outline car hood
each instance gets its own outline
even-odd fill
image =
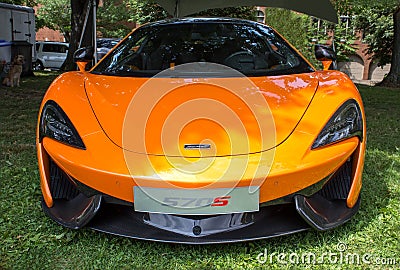
[[[240,155],[265,151],[282,143],[293,131],[307,109],[318,86],[318,80],[315,73],[265,77],[241,78],[210,78],[206,79],[170,78],[140,78],[107,76],[88,73],[85,85],[86,93],[99,124],[112,142],[126,150],[143,154],[185,157],[203,157]]]

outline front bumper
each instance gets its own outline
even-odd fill
[[[352,185],[352,160],[350,159],[338,169],[335,174],[314,186],[282,198],[265,206],[261,205],[260,210],[256,212],[218,215],[194,216],[144,213],[135,211],[132,203],[125,202],[97,192],[75,181],[79,190],[69,186],[71,180],[55,163],[51,162],[51,180],[50,186],[54,199],[54,205],[50,209],[43,200],[42,206],[46,214],[61,225],[71,228],[76,229],[86,226],[95,230],[112,234],[131,238],[163,242],[191,244],[205,244],[239,242],[269,238],[299,232],[313,228],[317,230],[326,230],[334,228],[348,221],[358,211],[360,204],[360,197],[352,209],[347,206],[346,200]]]

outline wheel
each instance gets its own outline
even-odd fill
[[[33,70],[37,71],[44,70],[44,67],[42,63],[43,62],[37,61],[33,64]]]

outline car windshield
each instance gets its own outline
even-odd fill
[[[214,21],[188,21],[190,22],[166,23],[152,24],[142,27],[135,31],[94,68],[93,73],[117,76],[153,76],[162,71],[168,69],[173,70],[175,66],[188,63],[199,62],[210,62],[224,65],[234,69],[248,76],[254,76],[277,75],[312,72],[313,70],[301,56],[294,50],[278,35],[270,27],[250,22]]]

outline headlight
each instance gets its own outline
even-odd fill
[[[363,132],[363,123],[362,116],[360,108],[358,104],[355,100],[348,100],[338,109],[328,122],[319,135],[313,144],[311,149],[314,149],[326,145],[349,138],[355,136],[359,136],[361,139]]]
[[[56,140],[66,144],[72,146],[82,149],[85,149],[85,146],[77,131],[65,113],[58,104],[53,101],[48,101],[44,106],[41,117],[40,122],[40,141],[44,137],[48,137]]]

